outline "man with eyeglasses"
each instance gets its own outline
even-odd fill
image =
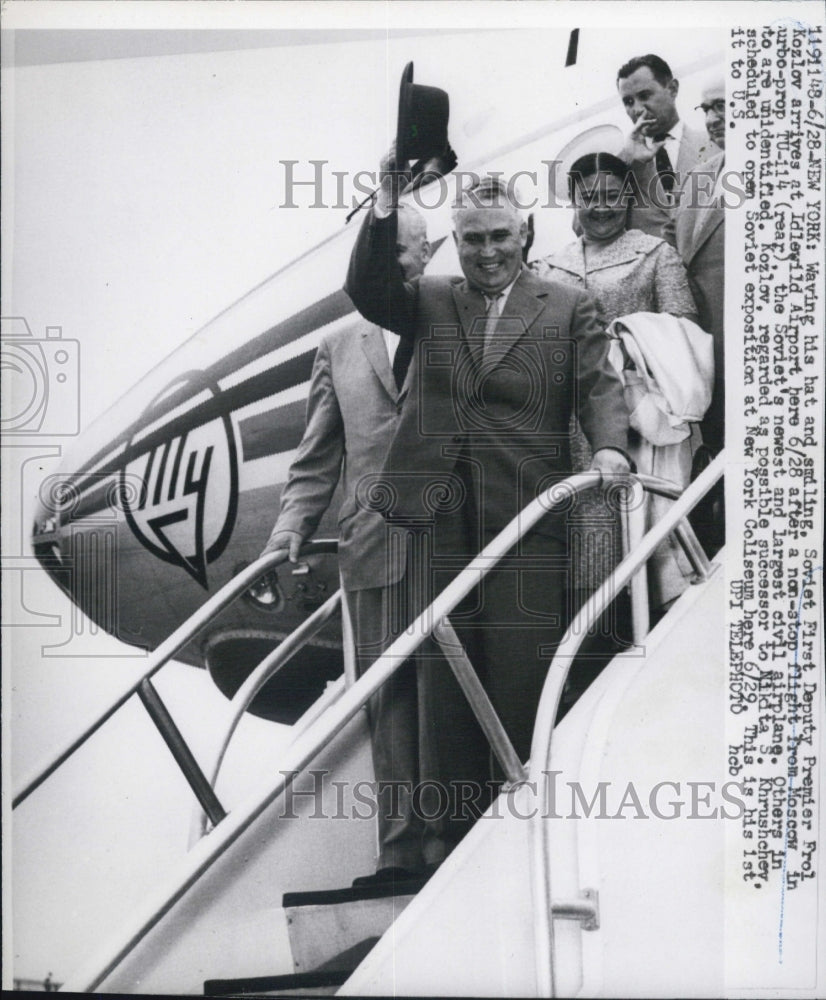
[[[676,245],[687,271],[692,292],[697,305],[700,326],[714,337],[715,359],[715,377],[712,401],[701,425],[704,443],[714,455],[722,449],[724,436],[724,198],[726,192],[724,172],[726,119],[725,86],[723,79],[716,79],[704,88],[700,108],[704,113],[709,136],[720,149],[719,153],[688,173],[680,190],[674,225]]]
[[[689,172],[681,188],[673,226],[677,249],[685,265],[692,293],[698,308],[698,322],[713,337],[715,374],[711,404],[700,424],[703,445],[695,452],[692,474],[693,479],[724,446],[725,400],[724,313],[725,252],[724,194],[739,194],[737,187],[729,184],[724,170],[726,121],[725,84],[723,78],[716,78],[703,89],[699,108],[705,114],[707,133],[721,149],[719,153]],[[712,555],[721,548],[725,539],[725,515],[722,482],[718,484],[693,512],[690,521],[706,551]],[[733,197],[729,204],[737,205]]]

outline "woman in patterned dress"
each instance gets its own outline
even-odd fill
[[[595,299],[600,320],[606,328],[615,318],[637,312],[660,312],[697,321],[697,312],[682,262],[673,247],[664,240],[627,226],[629,193],[633,193],[630,169],[622,160],[608,153],[592,153],[577,159],[568,173],[569,193],[575,212],[574,229],[580,237],[557,252],[529,265],[541,277],[587,288]],[[617,563],[621,555],[620,534],[616,516],[607,508],[600,491],[594,490],[582,496],[572,520],[572,610],[579,609]],[[615,607],[615,623],[602,621],[599,631],[610,634],[590,637],[583,649],[602,660],[615,651],[618,640],[627,642],[626,607]],[[589,468],[590,456],[586,439],[579,428],[572,428],[572,455],[575,472]],[[654,608],[665,603],[657,593],[656,580],[652,580]]]

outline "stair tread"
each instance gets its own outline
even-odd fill
[[[282,905],[285,910],[305,906],[315,906],[332,905],[398,896],[414,896],[425,884],[426,878],[413,878],[393,882],[389,882],[366,887],[349,887],[337,889],[284,893],[282,899]]]
[[[208,996],[215,996],[275,993],[295,990],[320,989],[342,985],[378,941],[378,937],[373,936],[363,940],[329,959],[313,971],[271,976],[223,980],[218,979],[205,982],[204,993]]]
[[[219,979],[209,980],[204,983],[204,996],[218,996],[274,993],[280,991],[299,989],[304,990],[316,988],[337,987],[343,984],[352,972],[353,968],[348,969],[331,969],[270,976],[230,979],[225,980]]]

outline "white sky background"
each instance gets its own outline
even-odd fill
[[[462,162],[475,140],[460,125],[475,113],[490,113],[510,138],[571,110],[560,73],[570,28],[581,26],[580,57],[593,68],[593,100],[612,95],[616,68],[631,55],[653,50],[676,63],[712,52],[719,35],[699,23],[696,5],[670,5],[669,14],[685,26],[667,38],[642,7],[623,4],[623,30],[604,30],[606,7],[569,8],[554,4],[556,30],[410,37],[400,41],[367,41],[32,65],[3,71],[3,316],[24,316],[36,338],[53,324],[80,344],[80,401],[83,426],[109,408],[135,381],[242,293],[343,224],[344,211],[277,210],[284,192],[280,159],[329,159],[333,170],[373,169],[394,133],[399,76],[406,61],[416,60],[416,81],[445,88],[451,93],[451,141]],[[12,885],[14,909],[4,921],[7,948],[13,923],[13,975],[41,978],[49,971],[60,981],[102,929],[108,928],[185,848],[191,801],[166,751],[139,708],[132,708],[15,814],[15,868],[5,861],[5,903]],[[84,633],[82,651],[92,658],[42,656],[41,648],[64,640],[71,620],[69,605],[41,571],[4,573],[4,617],[19,625],[4,631],[4,743],[4,787],[15,786],[142,668],[142,659],[105,636]],[[158,686],[197,752],[207,752],[223,702],[203,672],[174,665]],[[20,476],[20,459],[50,452],[29,441],[30,451],[4,449],[4,555],[25,555],[34,490],[55,459],[43,459]],[[47,16],[78,25],[114,27],[114,18],[144,18],[144,27],[196,15],[200,5],[118,5],[137,10],[43,4],[41,14],[6,6],[4,27]],[[310,14],[287,5],[235,5],[200,15],[228,27],[251,27],[250,18],[275,28]],[[319,23],[384,26],[391,8],[363,4],[316,6]],[[548,6],[486,4],[473,10],[487,25],[548,22]],[[272,743],[276,727],[254,721],[235,760],[236,770],[246,772],[253,746]],[[420,27],[422,10],[400,3],[391,14],[398,26]],[[469,5],[443,6],[445,24],[467,27]],[[704,17],[715,21],[724,5],[702,4]],[[60,615],[60,623],[37,625],[31,615]],[[702,120],[684,102],[683,115],[699,127]],[[44,437],[43,444],[65,446],[66,439]],[[437,9],[428,4],[429,25]],[[618,106],[612,120],[625,120]]]

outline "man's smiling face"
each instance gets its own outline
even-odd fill
[[[507,287],[518,275],[522,262],[522,251],[527,235],[527,227],[513,209],[489,206],[467,208],[457,214],[454,235],[462,270],[469,283],[490,294],[498,292]]]

